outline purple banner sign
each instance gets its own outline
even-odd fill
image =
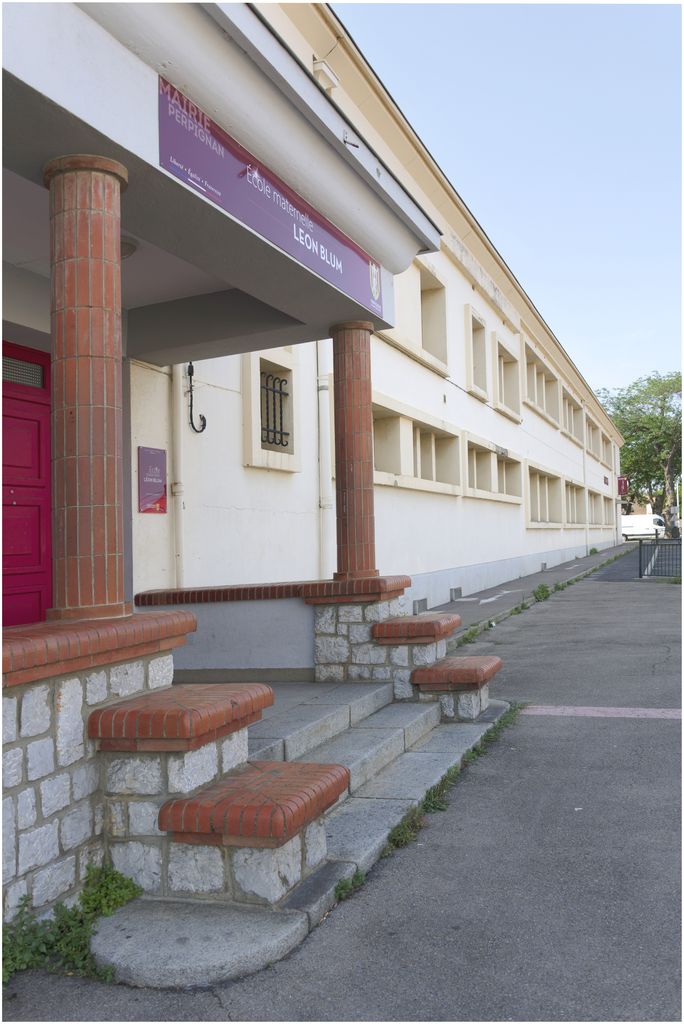
[[[143,447],[138,447],[138,484],[139,498],[138,511],[142,513],[166,513],[167,509],[166,458],[166,450]]]
[[[381,268],[358,246],[241,146],[184,95],[161,76],[159,82],[159,127],[160,165],[227,212],[366,308],[382,317]]]

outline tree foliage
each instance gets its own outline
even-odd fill
[[[681,371],[664,374],[655,373],[637,380],[625,388],[599,391],[598,397],[624,437],[626,442],[621,450],[621,472],[630,480],[629,499],[633,502],[650,503],[654,511],[663,515],[669,528],[672,524],[671,507],[675,505],[675,480],[681,473],[682,462],[681,423]]]

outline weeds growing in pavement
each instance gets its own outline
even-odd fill
[[[497,739],[503,730],[514,722],[524,704],[515,702],[463,757],[461,764],[452,766],[437,784],[428,790],[421,804],[411,809],[390,833],[382,853],[383,857],[391,855],[395,850],[406,846],[415,839],[426,824],[426,815],[446,810],[448,806],[448,794],[460,776],[462,769],[484,754],[490,743]]]
[[[3,984],[19,971],[37,967],[108,981],[114,980],[112,969],[99,969],[90,950],[90,940],[95,922],[99,916],[108,916],[142,892],[139,886],[110,867],[97,868],[91,865],[87,870],[86,883],[77,903],[68,909],[63,903],[56,904],[53,918],[39,920],[28,910],[29,896],[22,897],[17,913],[11,923],[3,926]]]
[[[349,898],[365,883],[365,874],[357,868],[351,877],[346,879],[341,879],[337,884],[335,888],[335,899],[339,902]]]
[[[533,596],[537,602],[541,602],[546,600],[550,597],[551,591],[547,584],[542,583],[536,587],[533,591]]]

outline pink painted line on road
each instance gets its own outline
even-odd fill
[[[521,710],[521,715],[582,717],[613,718],[673,719],[681,719],[682,713],[680,709],[668,708],[598,707],[530,705]]]

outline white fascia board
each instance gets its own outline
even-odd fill
[[[247,3],[204,3],[204,9],[249,55],[252,59],[290,101],[368,185],[397,215],[415,236],[420,246],[418,253],[437,252],[440,246],[441,231],[409,194],[311,75],[306,72],[297,59],[275,33]]]

